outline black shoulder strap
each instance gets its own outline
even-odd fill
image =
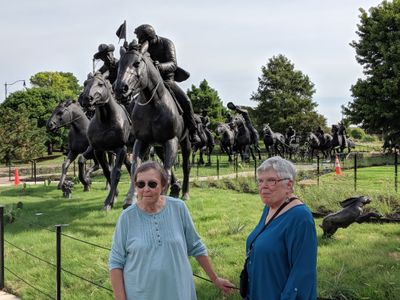
[[[292,201],[296,199],[298,199],[298,197],[290,197],[292,198],[288,198],[277,210],[271,218],[263,227],[253,240],[250,245],[247,255],[247,258],[249,255],[251,250],[252,250],[254,243],[256,239],[266,228],[272,221],[282,210],[285,207]]]

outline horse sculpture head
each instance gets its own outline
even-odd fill
[[[46,124],[46,127],[49,132],[55,132],[60,128],[66,125],[71,123],[73,119],[71,111],[69,110],[69,106],[74,102],[71,100],[64,100],[66,101],[61,101],[54,110],[51,115]]]
[[[262,131],[264,135],[272,135],[273,133],[273,132],[270,126],[269,127],[269,123],[267,123],[263,125],[263,129]]]
[[[148,78],[147,74],[149,70],[153,72],[157,71],[156,67],[154,66],[149,54],[147,51],[148,47],[148,42],[146,42],[141,45],[139,44],[131,43],[127,51],[121,48],[121,57],[119,61],[119,66],[117,78],[114,84],[114,88],[117,98],[126,98],[133,94],[134,94],[148,86]]]
[[[89,74],[87,79],[84,83],[84,89],[80,97],[80,100],[83,107],[101,106],[107,103],[113,95],[112,92],[112,87],[109,81],[100,73],[96,71],[95,75]]]

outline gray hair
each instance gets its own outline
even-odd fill
[[[271,169],[275,171],[280,178],[288,178],[293,181],[294,181],[296,176],[296,169],[293,163],[279,156],[276,156],[269,158],[262,163],[257,169],[257,174],[271,170]]]
[[[136,168],[133,178],[133,182],[136,182],[138,173],[142,173],[145,172],[151,169],[152,169],[158,172],[160,176],[162,186],[167,186],[168,182],[168,175],[164,168],[163,168],[161,164],[155,161],[146,161]]]

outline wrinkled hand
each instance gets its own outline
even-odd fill
[[[158,70],[159,65],[160,65],[159,61],[154,60],[156,61],[154,61],[154,65]]]
[[[232,293],[233,291],[233,289],[231,288],[236,287],[228,280],[223,278],[217,277],[213,282],[216,287],[223,291],[223,294],[226,296]]]

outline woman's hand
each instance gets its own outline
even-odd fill
[[[233,291],[233,289],[231,288],[236,287],[228,280],[223,278],[217,277],[216,278],[213,282],[216,287],[223,291],[223,294],[226,296],[232,293]]]

